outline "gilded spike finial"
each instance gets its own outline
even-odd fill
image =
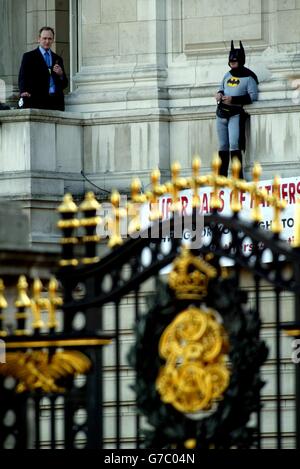
[[[153,186],[160,183],[160,179],[161,175],[159,168],[154,169],[151,173],[151,181]]]
[[[48,287],[48,308],[49,314],[48,327],[50,331],[51,332],[56,331],[55,330],[58,326],[58,322],[56,316],[56,311],[58,306],[62,306],[63,302],[62,298],[58,296],[57,292],[58,290],[58,283],[55,277],[51,277]]]
[[[28,319],[28,315],[26,311],[31,305],[31,301],[27,294],[28,285],[25,275],[20,275],[17,286],[18,294],[15,304],[16,308],[17,308],[16,317],[17,326],[15,332],[16,335],[26,335],[29,333],[25,328],[26,320]]]
[[[72,195],[70,193],[66,193],[63,198],[63,201],[61,205],[60,204],[57,210],[61,213],[77,213],[78,209],[77,205],[74,203]]]
[[[196,439],[189,439],[184,442],[184,447],[188,449],[195,449],[197,444],[197,443]]]
[[[111,235],[108,243],[108,247],[114,248],[123,244],[123,241],[120,232],[120,224],[121,220],[126,214],[125,209],[120,208],[120,203],[121,199],[119,191],[114,190],[111,195],[111,202],[113,210],[112,217],[114,217],[107,220],[109,228],[111,232]]]
[[[131,187],[131,197],[134,202],[140,194],[142,186],[141,182],[139,178],[135,178],[132,180]]]
[[[80,211],[84,212],[93,211],[98,211],[96,210],[100,209],[101,205],[97,200],[94,193],[92,191],[85,193],[85,198],[83,202],[80,204],[79,209]]]
[[[146,202],[147,200],[147,195],[141,192],[142,188],[142,184],[139,178],[134,178],[131,185],[131,197],[133,202],[138,204],[142,204]]]
[[[241,164],[238,158],[234,157],[233,159],[232,166],[232,170],[233,188],[231,200],[231,208],[234,213],[238,213],[241,209],[241,203],[240,201],[239,190],[236,184],[236,182],[239,178],[241,168]]]
[[[151,176],[152,191],[148,194],[148,199],[150,203],[150,211],[149,220],[152,221],[158,220],[162,218],[162,214],[160,209],[159,206],[159,198],[162,194],[163,192],[162,187],[160,184],[160,178],[161,174],[159,169],[157,168],[152,171]]]
[[[171,171],[172,179],[175,181],[179,176],[181,170],[181,166],[179,162],[175,161],[171,166]]]
[[[82,236],[81,241],[85,246],[85,257],[81,260],[85,264],[92,264],[98,262],[99,258],[96,254],[97,244],[100,240],[100,236],[96,232],[97,227],[102,223],[101,217],[97,215],[97,210],[99,210],[101,206],[99,202],[97,201],[94,193],[91,192],[86,193],[84,201],[80,204],[79,210],[83,213],[83,217],[80,221],[80,226],[85,229],[85,235]]]
[[[182,206],[179,195],[179,190],[177,182],[178,182],[181,166],[179,162],[174,162],[171,167],[172,182],[170,186],[173,202],[172,200],[171,210],[175,212],[181,210]]]
[[[5,288],[3,280],[0,277],[0,309],[4,309],[7,308],[8,305],[4,295]]]
[[[200,207],[201,202],[199,194],[199,187],[198,180],[200,172],[201,164],[201,159],[197,156],[196,155],[193,159],[192,166],[192,170],[193,174],[192,179],[192,186],[193,192],[192,207],[195,208]]]
[[[39,278],[36,278],[33,283],[33,298],[31,302],[31,307],[33,315],[33,327],[36,333],[37,332],[44,326],[44,324],[41,318],[41,310],[47,307],[47,300],[44,298],[42,298],[41,294],[43,287],[42,283]]]
[[[232,175],[234,179],[239,179],[241,167],[241,164],[238,158],[236,157],[234,157],[232,163]]]
[[[251,193],[252,197],[253,207],[251,216],[252,216],[253,221],[258,223],[262,220],[262,216],[260,206],[260,197],[258,193],[259,191],[259,187],[258,187],[261,174],[262,170],[261,171],[261,166],[259,163],[255,163],[253,169],[252,173],[254,185],[252,187]]]
[[[282,231],[281,214],[282,210],[284,209],[286,205],[286,201],[281,201],[280,194],[280,180],[279,176],[275,176],[274,178],[273,185],[273,206],[274,212],[272,224],[272,229],[273,233],[277,234],[281,232]]]
[[[78,244],[78,237],[73,235],[73,231],[79,227],[79,222],[78,218],[75,218],[75,215],[78,211],[78,207],[74,202],[71,194],[67,193],[63,199],[63,203],[58,207],[58,211],[61,215],[61,219],[57,224],[58,228],[62,230],[63,236],[60,241],[62,246],[62,258],[59,262],[60,266],[65,267],[78,265],[78,260],[74,258],[73,251],[74,245]]]
[[[3,330],[3,322],[4,318],[3,314],[3,310],[7,308],[8,305],[5,297],[4,294],[5,289],[3,280],[1,278],[0,281],[0,337],[5,337],[7,334],[7,332]]]
[[[298,248],[300,247],[300,200],[299,197],[296,201],[295,210],[295,219],[294,236],[293,247]]]
[[[19,278],[17,286],[18,294],[17,300],[15,302],[15,306],[18,308],[22,307],[26,308],[31,306],[31,302],[30,299],[27,294],[28,284],[25,276],[21,275]]]
[[[259,163],[255,163],[253,167],[252,173],[253,179],[254,182],[258,183],[261,175],[262,171],[261,165]]]
[[[174,212],[180,212],[182,209],[182,204],[180,196],[180,190],[181,190],[187,187],[187,180],[184,178],[180,177],[181,166],[179,162],[174,162],[171,167],[172,181],[167,185],[168,189],[172,196],[172,200],[171,209]]]
[[[218,154],[215,154],[212,161],[212,171],[214,175],[214,176],[218,176],[220,172],[221,162],[222,164],[221,159]]]
[[[141,182],[139,178],[133,178],[131,185],[131,202],[127,205],[128,215],[130,221],[128,227],[128,233],[131,234],[137,232],[141,230],[141,226],[140,215],[141,205],[146,202],[147,199],[145,194],[141,194],[141,190],[142,186]]]
[[[214,209],[219,209],[221,206],[221,202],[219,196],[219,188],[220,184],[219,179],[219,173],[221,165],[221,161],[220,157],[216,154],[213,158],[212,165],[213,174],[212,175],[212,184],[213,188],[211,200],[211,208]]]

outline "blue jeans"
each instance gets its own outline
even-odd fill
[[[224,118],[216,117],[217,132],[219,141],[219,151],[232,151],[239,150],[239,144],[240,122],[240,115],[238,114],[229,118],[230,119]]]

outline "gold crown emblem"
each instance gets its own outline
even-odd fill
[[[203,299],[207,294],[207,290],[209,279],[216,277],[217,273],[216,269],[205,261],[204,259],[196,257],[191,254],[190,250],[185,247],[183,247],[180,255],[175,260],[173,263],[173,268],[169,275],[168,281],[170,288],[174,290],[177,298],[182,299]]]

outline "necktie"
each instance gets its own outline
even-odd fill
[[[55,93],[55,85],[54,80],[51,73],[51,59],[49,51],[45,51],[44,57],[48,68],[50,77],[49,90],[49,94],[51,94]]]
[[[51,60],[50,56],[49,51],[45,51],[45,54],[44,55],[46,63],[49,69],[51,66]]]

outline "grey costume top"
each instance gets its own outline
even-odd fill
[[[246,72],[245,75],[247,76],[234,76],[234,70],[229,71],[224,75],[219,92],[226,96],[232,96],[232,103],[229,105],[221,104],[222,108],[226,108],[231,111],[230,114],[234,115],[240,112],[243,105],[250,104],[258,99],[258,89],[257,82],[249,72],[249,76]],[[245,71],[249,69],[244,68]],[[241,75],[238,72],[237,75]]]
[[[234,70],[227,72],[224,77],[221,84],[220,91],[226,96],[231,96],[233,97],[249,95],[252,102],[257,100],[258,94],[257,84],[255,80],[252,76],[240,77],[234,77]],[[233,104],[240,104],[240,103],[233,100]]]

